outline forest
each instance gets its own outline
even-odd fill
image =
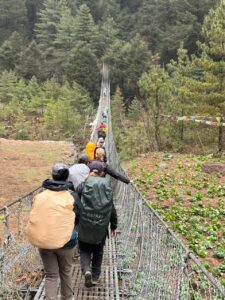
[[[201,153],[222,152],[225,147],[225,29],[225,0],[146,0],[26,0],[0,0],[0,136],[5,138],[24,139],[35,139],[70,140],[83,143],[88,135],[88,125],[94,117],[100,93],[102,63],[108,64],[110,70],[110,77],[114,134],[121,157],[127,159],[140,153],[159,150]]]

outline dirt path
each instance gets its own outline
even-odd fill
[[[44,179],[50,177],[52,165],[56,162],[61,161],[67,162],[73,160],[74,153],[73,144],[64,142],[46,141],[32,141],[8,140],[0,138],[0,159],[1,163],[0,170],[0,207],[24,195],[39,186]]]

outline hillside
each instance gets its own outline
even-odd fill
[[[225,284],[225,205],[225,158],[216,158],[201,156],[174,154],[165,154],[158,152],[157,153],[145,154],[126,165],[129,175],[133,178],[135,183],[149,203],[173,229],[189,248],[199,256],[207,269],[222,280],[222,284]],[[209,166],[213,169],[208,174],[202,170],[209,171]]]
[[[0,139],[1,174],[0,189],[0,208],[5,204],[10,202],[38,187],[44,179],[50,177],[51,173],[51,167],[55,162],[72,160],[74,155],[73,144],[64,142],[46,141],[25,141]]]

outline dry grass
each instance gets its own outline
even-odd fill
[[[74,151],[71,143],[50,141],[25,141],[0,139],[0,151],[1,165],[0,172],[1,176],[0,187],[0,207],[24,195],[39,186],[44,179],[50,177],[52,165],[58,161],[67,161],[74,156]]]

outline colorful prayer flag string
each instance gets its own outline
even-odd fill
[[[192,122],[196,123],[203,124],[216,127],[225,126],[225,122],[222,121],[225,121],[225,117],[214,117],[208,116],[210,117],[191,116],[185,116],[167,115],[161,115],[159,116],[164,117],[170,119],[170,120],[179,122],[181,121],[188,122]]]

